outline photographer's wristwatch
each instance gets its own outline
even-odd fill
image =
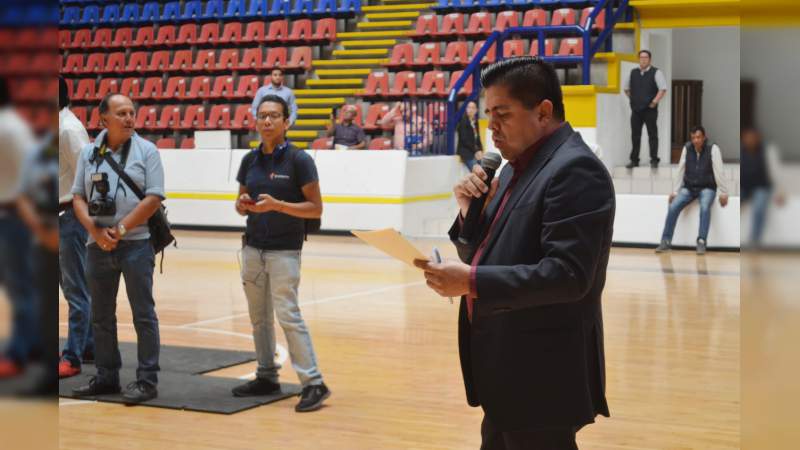
[[[122,223],[119,223],[117,226],[118,231],[119,235],[120,238],[124,237],[127,233],[127,229],[125,227]]]

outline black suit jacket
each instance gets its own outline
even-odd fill
[[[465,114],[459,122],[456,129],[458,138],[458,144],[456,152],[462,159],[465,162],[475,158],[474,153],[481,150],[481,142],[476,138],[476,134],[469,122],[469,117]]]
[[[481,407],[500,430],[507,431],[588,424],[598,414],[609,415],[606,399],[601,301],[610,249],[615,208],[615,196],[611,179],[605,167],[569,124],[565,124],[540,148],[518,180],[478,262],[476,272],[477,297],[474,306],[472,322],[468,321],[465,300],[461,300],[459,316],[459,351],[468,404]],[[458,219],[449,232],[461,259],[469,265],[477,246],[484,238],[512,177],[514,168],[508,163],[499,174],[499,190],[488,206],[476,243],[468,245],[459,244],[457,238],[460,227]]]

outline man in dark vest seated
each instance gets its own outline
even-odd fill
[[[642,130],[643,125],[647,126],[651,168],[657,168],[659,162],[658,153],[658,131],[657,126],[658,104],[667,92],[667,82],[662,71],[651,65],[651,53],[647,50],[640,50],[639,55],[639,67],[631,70],[629,77],[625,79],[624,90],[630,100],[631,114],[631,124],[632,150],[630,156],[630,163],[625,167],[629,168],[638,167]]]
[[[719,200],[722,207],[726,206],[728,202],[728,192],[723,174],[723,163],[719,146],[707,139],[705,129],[701,126],[697,126],[691,129],[691,141],[685,144],[679,161],[677,181],[674,190],[669,197],[669,208],[660,244],[656,250],[657,254],[671,249],[671,243],[676,223],[681,211],[695,199],[699,199],[700,205],[700,218],[699,231],[696,247],[698,256],[704,254],[706,250],[706,245],[710,222],[711,205],[718,190],[720,195]]]

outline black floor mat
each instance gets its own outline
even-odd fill
[[[160,355],[161,370],[159,374],[158,397],[140,405],[147,406],[225,414],[231,414],[297,395],[301,389],[299,385],[281,383],[281,393],[269,396],[237,398],[232,396],[231,389],[244,381],[233,378],[215,377],[201,374],[254,360],[254,354],[250,352],[162,345]],[[123,389],[127,383],[135,380],[136,360],[136,343],[123,342],[119,345],[124,368],[119,372]],[[59,381],[59,396],[70,398],[79,398],[72,395],[72,388],[88,383],[88,378],[97,372],[93,364],[84,364],[80,375]],[[95,397],[80,397],[80,399],[117,403],[123,403],[121,394]]]

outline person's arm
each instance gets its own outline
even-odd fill
[[[235,202],[235,209],[238,214],[242,216],[246,216],[251,206],[255,203],[249,195],[246,185],[240,185],[239,190],[239,194]]]
[[[673,181],[673,191],[670,195],[670,203],[674,198],[683,185],[685,169],[686,149],[684,146],[678,164],[676,177]]]
[[[290,91],[289,98],[288,102],[290,107],[290,125],[294,125],[296,121],[297,117],[298,107],[296,99],[293,91]]]
[[[59,247],[59,234],[58,227],[49,227],[45,225],[32,202],[27,196],[23,194],[16,200],[16,209],[19,216],[42,245],[50,251],[58,251]]]
[[[592,158],[582,157],[555,174],[549,183],[543,203],[541,235],[529,237],[539,240],[544,257],[534,264],[500,265],[480,265],[476,267],[475,278],[476,293],[480,301],[499,307],[517,309],[576,302],[582,299],[593,286],[597,268],[604,256],[604,247],[610,245],[610,229],[613,225],[615,201],[612,187],[605,168]]]
[[[631,94],[630,87],[630,73],[624,77],[623,84],[623,90],[627,97],[630,98],[630,92]]]
[[[396,103],[394,107],[386,113],[386,115],[378,121],[378,125],[382,127],[383,129],[388,130],[392,129],[395,125],[394,121],[395,117],[399,115],[400,107],[400,103]]]
[[[321,217],[323,208],[321,194],[318,181],[314,181],[301,187],[305,200],[301,202],[294,203],[278,200],[268,194],[262,194],[258,196],[257,203],[250,210],[257,213],[263,213],[273,211],[304,219],[315,219]]]
[[[366,148],[366,137],[364,131],[359,126],[358,130],[358,134],[357,139],[358,139],[358,143],[352,146],[349,147],[352,149],[362,149]]]
[[[73,191],[73,211],[77,219],[102,250],[108,251],[113,250],[117,246],[119,239],[115,231],[110,228],[104,227],[98,227],[88,213],[88,205],[85,197],[82,195]]]
[[[252,102],[251,107],[251,111],[253,116],[253,120],[256,120],[257,114],[257,109],[259,104],[261,100],[264,96],[264,87],[260,87],[257,91]]]
[[[711,148],[712,166],[713,173],[717,187],[718,193],[721,201],[723,197],[728,197],[728,189],[726,179],[724,175],[724,167],[720,148],[715,144]]]
[[[332,113],[330,122],[326,125],[326,136],[329,137],[335,137],[335,134],[336,122],[335,118]]]
[[[661,70],[657,70],[655,74],[655,80],[659,90],[654,99],[652,100],[651,105],[652,107],[656,107],[657,105],[666,94],[667,86],[666,80]]]
[[[81,132],[68,128],[60,129],[59,136],[59,164],[70,169],[76,169],[78,157],[82,148],[89,143],[88,136],[85,131]],[[71,197],[71,193],[64,198],[60,198],[59,202],[68,201]]]
[[[160,208],[162,200],[165,198],[164,185],[164,173],[163,168],[158,150],[153,146],[147,154],[145,161],[145,183],[144,190],[145,198],[140,201],[134,209],[119,221],[118,225],[123,225],[126,230],[131,230],[137,226],[146,223],[151,216]]]

